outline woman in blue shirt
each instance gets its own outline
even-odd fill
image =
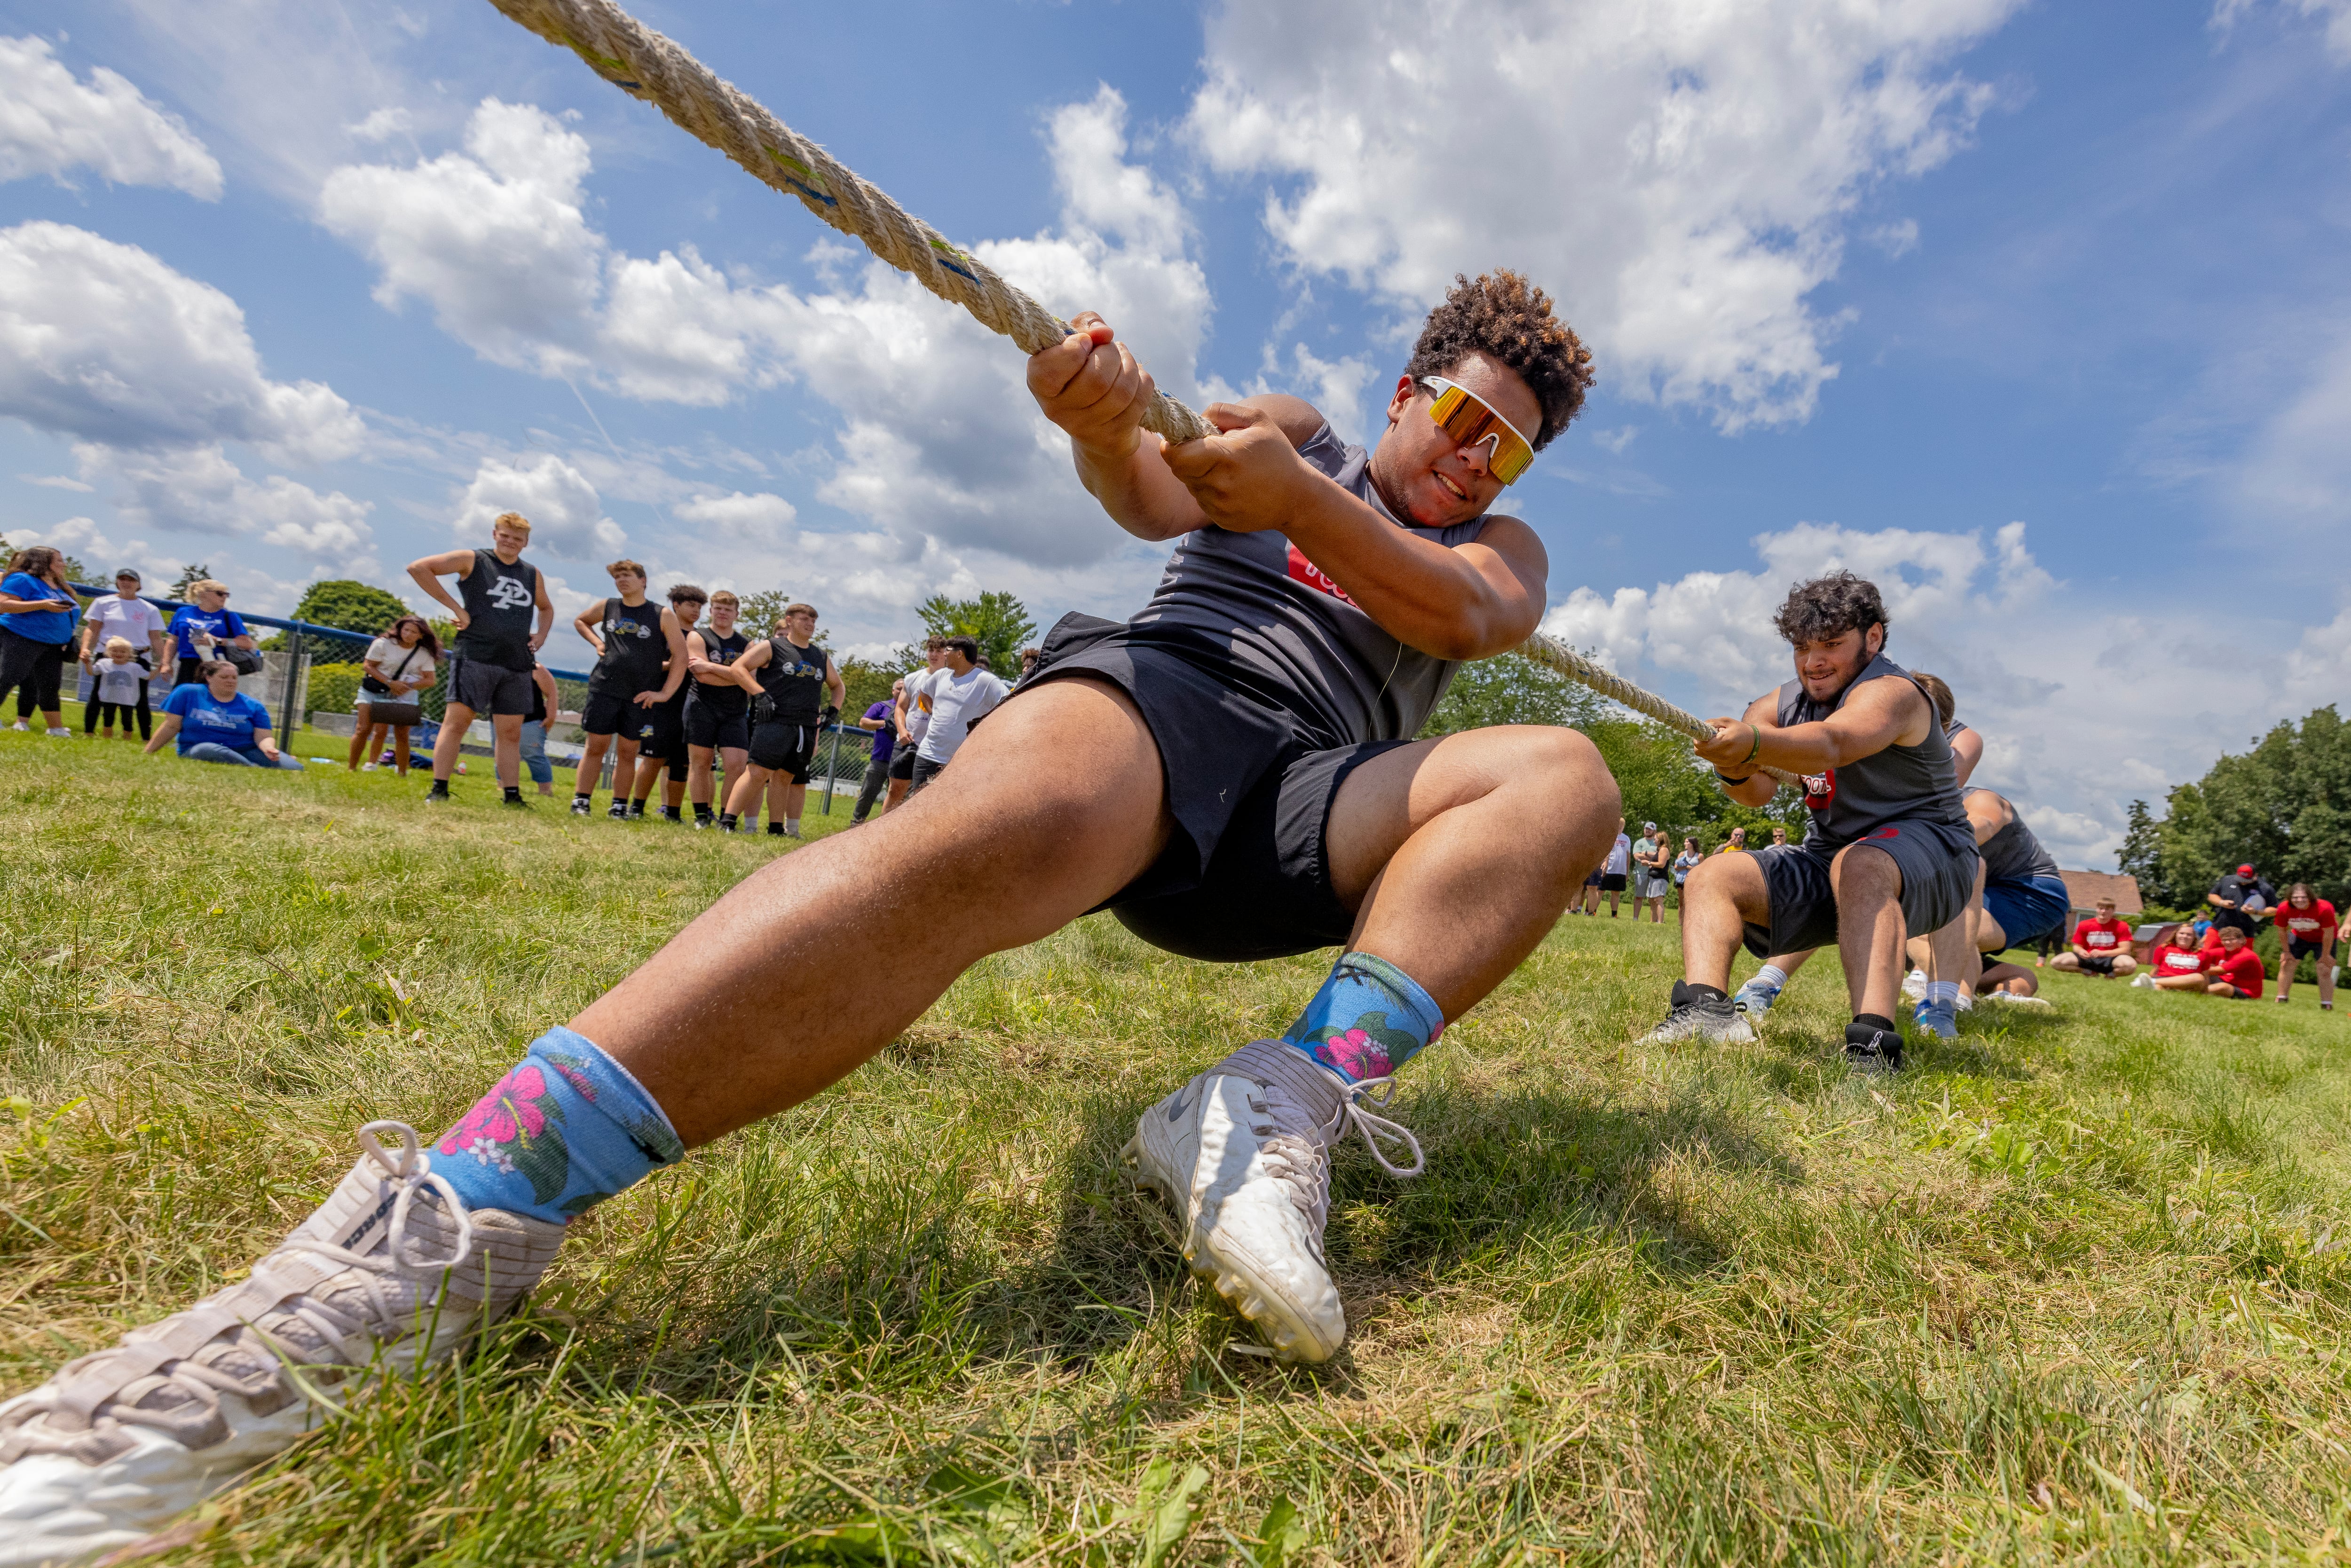
[[[188,586],[189,601],[175,612],[167,630],[175,645],[177,659],[176,683],[190,684],[198,681],[197,666],[203,662],[221,656],[220,650],[224,644],[247,652],[255,651],[256,643],[239,616],[225,608],[230,591],[225,584],[206,578]]]
[[[279,753],[273,738],[268,711],[258,700],[238,694],[236,668],[223,659],[203,662],[196,681],[176,685],[164,705],[163,715],[145,749],[150,755],[176,739],[179,756],[190,759],[299,771],[302,764]]]
[[[71,738],[60,712],[60,677],[79,607],[68,588],[61,554],[50,547],[33,547],[16,552],[0,586],[0,701],[14,688],[18,697],[18,718],[13,728],[24,730],[36,709],[44,715],[49,737]]]

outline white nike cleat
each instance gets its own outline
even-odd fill
[[[1915,1003],[1924,999],[1928,979],[1923,970],[1914,968],[1907,973],[1901,986],[1901,994],[1907,999]]]
[[[1155,1189],[1182,1213],[1185,1259],[1244,1317],[1259,1327],[1279,1359],[1319,1364],[1336,1353],[1346,1335],[1343,1310],[1324,1258],[1323,1237],[1329,1212],[1329,1147],[1352,1129],[1360,1133],[1383,1169],[1401,1178],[1421,1173],[1426,1158],[1409,1131],[1363,1108],[1361,1100],[1384,1106],[1392,1078],[1351,1084],[1285,1041],[1261,1040],[1244,1046],[1144,1113],[1121,1156],[1135,1168],[1137,1184]],[[1384,1134],[1410,1149],[1409,1168],[1392,1164],[1374,1140]]]
[[[476,1329],[506,1313],[535,1283],[554,1258],[564,1227],[500,1210],[466,1211],[446,1179],[434,1174],[413,1128],[378,1121],[360,1129],[361,1159],[320,1207],[254,1268],[249,1277],[176,1315],[132,1331],[116,1346],[74,1360],[40,1387],[0,1405],[0,1568],[72,1563],[138,1542],[314,1429],[333,1408],[319,1396],[367,1368],[408,1369],[448,1355]],[[398,1147],[387,1152],[378,1134],[396,1134]]]

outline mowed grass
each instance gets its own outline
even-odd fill
[[[1157,954],[1099,917],[976,969],[923,1022],[831,1092],[706,1151],[586,1218],[529,1309],[454,1369],[383,1386],[175,1535],[168,1561],[272,1563],[1993,1562],[2340,1561],[2351,1526],[2351,1361],[2346,1361],[2351,1029],[2301,988],[2292,1008],[2152,996],[2107,982],[2054,979],[2056,1014],[1972,1019],[1895,1082],[1850,1079],[1836,1058],[1844,994],[1831,958],[1801,977],[1759,1045],[1641,1047],[1677,967],[1673,928],[1570,917],[1519,974],[1408,1069],[1395,1110],[1428,1147],[1428,1175],[1393,1183],[1356,1150],[1340,1155],[1329,1243],[1353,1337],[1326,1368],[1280,1367],[1183,1268],[1164,1221],[1131,1194],[1114,1158],[1139,1110],[1240,1040],[1281,1028],[1325,967],[1314,960],[1214,968]],[[542,1029],[570,1015],[729,885],[775,856],[775,842],[499,810],[481,772],[442,810],[384,775],[277,777],[0,734],[0,800],[12,830],[0,1005],[0,1395],[235,1276],[339,1178],[369,1117],[443,1127]]]

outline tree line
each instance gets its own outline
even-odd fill
[[[2351,899],[2351,734],[2331,704],[2273,727],[2243,755],[2222,755],[2201,779],[2168,790],[2164,819],[2157,821],[2145,800],[2132,800],[2118,869],[2136,878],[2147,902],[2177,909],[2199,904],[2215,880],[2250,861],[2282,891],[2297,882],[2309,883],[2317,896],[2341,905]]]

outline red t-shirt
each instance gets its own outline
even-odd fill
[[[2129,950],[2133,927],[2121,919],[2103,920],[2093,917],[2082,921],[2076,927],[2072,939],[2074,945],[2089,949],[2095,956],[2105,956]]]
[[[2240,946],[2232,956],[2223,956],[2209,959],[2208,972],[2215,978],[2228,982],[2257,999],[2262,993],[2265,969],[2262,959],[2249,945]]]
[[[2308,942],[2323,943],[2332,936],[2337,927],[2337,915],[2330,902],[2314,899],[2313,908],[2298,909],[2287,904],[2280,904],[2273,912],[2274,922],[2283,935]]]
[[[2162,978],[2202,974],[2206,961],[2205,956],[2195,946],[2180,946],[2166,944],[2154,949],[2150,956]]]

